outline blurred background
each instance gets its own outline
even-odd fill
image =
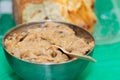
[[[120,18],[119,14],[120,12],[120,8],[119,3],[120,5],[120,0],[96,0],[94,10],[98,19],[98,21],[94,29],[94,30],[93,34],[97,42],[97,44],[101,45],[106,44],[110,44],[120,41],[120,36],[119,38],[120,32]],[[10,28],[15,26],[15,24],[12,14],[12,0],[0,0],[0,39],[3,36],[6,31],[10,29]]]
[[[96,25],[95,26],[94,32],[92,33],[95,38],[96,42],[96,46],[93,55],[94,53],[93,57],[96,58],[97,62],[95,63],[90,63],[84,72],[79,76],[78,80],[115,80],[120,80],[119,74],[120,74],[120,37],[120,0],[96,0],[95,5],[95,6],[94,10],[98,19],[98,21]],[[0,0],[0,80],[23,80],[17,76],[12,70],[8,64],[4,56],[2,49],[1,40],[2,42],[2,37],[4,36],[5,32],[16,25],[13,18],[12,13],[12,1],[10,0]]]
[[[14,27],[15,24],[12,16],[12,1],[10,0],[0,0],[0,39],[1,39],[5,32],[12,27]]]

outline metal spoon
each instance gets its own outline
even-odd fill
[[[72,53],[70,53],[64,49],[60,47],[55,45],[55,47],[59,49],[65,53],[66,54],[78,57],[84,60],[93,61],[91,62],[96,62],[96,60],[90,56],[85,55],[81,55]]]

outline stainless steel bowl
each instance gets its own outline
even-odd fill
[[[85,69],[89,62],[90,61],[79,59],[74,60],[63,63],[55,64],[41,64],[33,63],[21,60],[22,59],[19,59],[12,55],[6,50],[4,42],[7,37],[11,34],[17,32],[25,31],[26,30],[30,28],[41,27],[41,25],[42,25],[46,22],[52,22],[66,25],[73,29],[75,31],[76,35],[80,37],[84,37],[88,42],[92,41],[96,42],[95,41],[92,35],[87,31],[75,25],[67,23],[54,21],[44,21],[40,22],[35,22],[22,24],[18,25],[14,28],[12,29],[8,32],[6,34],[3,39],[3,48],[7,59],[9,63],[12,68],[16,73],[17,74],[22,78],[25,80],[75,80],[81,72]],[[92,50],[85,55],[89,55],[92,56],[92,52],[94,48],[94,46],[93,49],[90,49]]]

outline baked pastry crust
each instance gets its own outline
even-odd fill
[[[67,22],[72,23],[79,26],[84,28],[91,32],[93,31],[94,25],[97,21],[96,17],[93,11],[94,0],[13,0],[13,12],[15,20],[17,24],[29,22],[39,21],[47,19],[53,20],[57,20]],[[35,8],[33,7],[38,7],[38,8],[33,9]],[[31,10],[32,8],[33,10]],[[52,5],[54,6],[51,6]],[[36,9],[36,12],[35,10]]]

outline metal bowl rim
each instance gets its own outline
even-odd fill
[[[14,58],[27,63],[38,65],[58,65],[65,64],[77,61],[78,60],[80,59],[78,58],[74,60],[71,60],[66,62],[58,63],[34,63],[20,59],[9,53],[5,47],[4,41],[6,38],[6,36],[10,35],[8,34],[15,30],[21,27],[33,24],[39,24],[43,23],[48,22],[58,23],[66,25],[78,27],[79,28],[86,32],[88,33],[86,34],[89,34],[93,40],[94,41],[94,45],[92,49],[85,55],[87,55],[91,53],[92,53],[93,49],[94,51],[95,44],[95,40],[91,33],[84,29],[76,25],[70,23],[58,21],[48,20],[42,20],[44,21],[37,22],[33,22],[27,23],[19,24],[12,28],[7,32],[6,33],[3,38],[2,40],[2,44],[3,48],[7,53],[8,54]]]

